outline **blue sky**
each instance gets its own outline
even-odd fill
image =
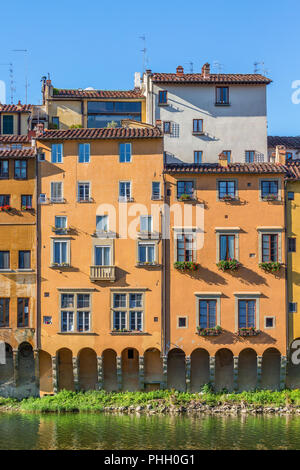
[[[134,71],[142,71],[142,54],[143,42],[139,37],[145,33],[148,60],[147,67],[154,71],[167,72],[175,71],[177,65],[183,65],[188,71],[192,60],[195,73],[200,70],[204,62],[220,62],[223,73],[253,73],[254,63],[264,61],[267,74],[274,82],[268,87],[268,118],[270,135],[300,135],[300,125],[299,120],[300,106],[292,103],[292,82],[300,79],[299,42],[299,24],[300,0],[288,0],[284,2],[277,0],[216,0],[208,2],[204,0],[154,0],[150,1],[124,0],[105,1],[101,0],[54,0],[50,2],[16,0],[1,5],[0,54],[0,78],[7,83],[7,103],[10,99],[8,63],[13,62],[15,83],[14,101],[25,101],[25,53],[11,51],[15,49],[28,49],[28,103],[39,103],[41,98],[40,89],[40,78],[49,72],[54,86],[64,88],[84,88],[88,86],[105,89],[121,89],[132,88]]]

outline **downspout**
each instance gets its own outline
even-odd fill
[[[166,218],[165,220],[166,197],[166,183],[164,170],[165,166],[165,154],[163,151],[163,210],[161,214],[162,239],[162,299],[162,352],[165,357],[167,353],[166,342],[166,286],[166,233],[165,226]]]
[[[285,231],[284,229],[285,235],[285,261],[286,265],[285,272],[285,283],[286,317],[286,352],[288,358],[289,350],[289,308],[288,287],[289,289],[288,280],[288,234],[287,225],[288,221],[287,214],[287,182],[285,178],[284,180],[284,223]]]
[[[35,147],[36,153],[35,158],[36,163],[35,167],[36,189],[36,330],[35,334],[36,338],[36,349],[40,351],[40,330],[41,310],[40,283],[40,267],[41,263],[40,250],[40,210],[39,199],[40,189],[39,166],[38,155],[36,143],[35,142]]]

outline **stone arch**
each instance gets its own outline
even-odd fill
[[[12,346],[5,342],[5,364],[0,364],[0,394],[3,396],[13,396],[15,395],[14,372],[13,355],[13,351]]]
[[[298,352],[299,347],[298,344],[300,345],[300,338],[295,338],[297,339],[293,340],[290,346],[289,351],[289,356],[287,366],[286,384],[287,388],[294,389],[299,389],[300,387],[300,364],[293,364],[293,361],[294,363],[296,358],[297,362],[300,358],[300,354]],[[295,354],[295,359],[292,359],[293,354]]]
[[[148,391],[156,389],[159,389],[163,381],[163,362],[161,357],[160,352],[157,348],[150,348],[145,351],[144,356],[144,377],[145,389]]]
[[[97,357],[96,353],[93,349],[89,348],[84,348],[80,350],[78,356],[78,360],[79,386],[80,390],[96,390],[97,386],[98,379],[97,368]]]
[[[215,388],[218,392],[223,389],[227,389],[228,391],[232,391],[234,387],[233,359],[233,352],[226,348],[221,348],[223,349],[218,350],[215,356]]]
[[[36,385],[35,370],[35,366],[34,353],[31,344],[27,342],[24,342],[19,345],[18,350],[18,370],[17,391],[17,395],[21,397],[25,397],[35,395],[39,394],[38,393]]]
[[[61,348],[57,353],[57,358],[58,380],[58,390],[62,390],[64,389],[74,391],[75,387],[74,386],[73,363],[72,358],[72,351],[67,348]]]
[[[238,388],[240,391],[247,390],[255,390],[257,386],[257,355],[255,351],[251,348],[246,348],[240,352],[238,362]]]
[[[39,360],[40,382],[40,394],[42,395],[46,393],[53,393],[52,367],[52,359],[50,354],[43,350],[39,350]]]
[[[127,348],[122,351],[121,357],[122,361],[122,391],[134,391],[139,389],[139,352],[134,348]]]
[[[191,357],[191,392],[199,392],[201,388],[204,384],[208,384],[210,380],[209,361],[209,353],[205,349],[199,348],[192,352]]]
[[[168,380],[167,382],[169,390],[173,388],[180,391],[186,391],[185,363],[185,355],[184,351],[178,348],[175,348],[168,352]]]
[[[107,391],[118,391],[117,374],[117,355],[115,351],[111,349],[104,350],[102,355],[103,379],[103,388]]]
[[[264,351],[262,358],[262,365],[261,384],[261,388],[266,389],[275,390],[280,388],[280,369],[281,355],[279,351],[275,348],[269,348]]]

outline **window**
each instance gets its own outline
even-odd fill
[[[51,151],[51,162],[54,163],[63,163],[63,144],[52,144]]]
[[[142,293],[113,293],[113,297],[112,302],[113,306],[112,311],[112,325],[114,330],[122,330],[127,329],[131,331],[143,331],[143,313],[144,315],[143,306],[144,302]]]
[[[227,162],[230,163],[231,161],[231,151],[229,150],[225,150],[222,152],[227,158]]]
[[[66,233],[67,225],[67,216],[55,216],[55,232],[58,233]]]
[[[12,115],[3,115],[3,134],[14,134],[14,116]]]
[[[169,121],[164,121],[163,124],[163,130],[164,134],[171,134],[171,122]]]
[[[25,160],[15,160],[15,176],[14,174],[15,179],[27,179],[27,161]]]
[[[53,116],[52,119],[52,129],[59,129],[59,117],[55,116]]]
[[[51,182],[51,202],[56,203],[60,203],[64,201],[63,198],[63,183],[61,182]]]
[[[278,181],[271,180],[267,181],[268,180],[264,181],[261,181],[261,195],[262,199],[270,197],[274,197],[276,200],[278,197]]]
[[[0,327],[8,327],[9,325],[9,307],[10,299],[8,298],[0,298]]]
[[[0,163],[0,178],[2,178],[4,179],[9,177],[9,161],[7,160],[1,160]]]
[[[76,324],[76,332],[89,332],[91,327],[90,322],[90,294],[81,294],[65,293],[61,295],[61,332],[73,332],[75,328],[74,320],[77,319]]]
[[[31,252],[27,250],[25,251],[19,251],[19,269],[30,269],[31,267]]]
[[[288,251],[291,252],[296,252],[296,238],[289,237],[288,240]]]
[[[289,302],[289,313],[297,313],[297,303],[295,302]]]
[[[194,163],[200,164],[202,163],[203,151],[194,151]]]
[[[262,262],[277,262],[278,260],[278,234],[263,234],[262,237]]]
[[[159,200],[161,198],[160,187],[160,182],[152,182],[152,200]]]
[[[52,323],[52,316],[43,316],[43,324],[46,325],[51,325]]]
[[[235,198],[236,196],[236,181],[224,180],[222,181],[218,181],[218,196],[220,200],[221,200],[228,197]]]
[[[159,92],[158,99],[158,103],[161,104],[167,104],[167,91],[163,90],[160,90]]]
[[[21,198],[21,210],[25,210],[32,209],[32,195],[22,195]]]
[[[54,240],[53,243],[53,264],[56,265],[60,265],[69,264],[68,261],[68,243],[70,242],[66,241]]]
[[[138,262],[141,263],[149,263],[154,264],[155,262],[155,244],[153,243],[145,243],[139,242],[138,247]]]
[[[18,327],[28,327],[29,323],[29,299],[27,298],[18,298],[17,301],[17,323]]]
[[[111,247],[109,246],[95,246],[95,266],[110,266],[111,264]]]
[[[110,123],[114,122],[117,127],[121,127],[121,120],[126,119],[133,119],[137,121],[141,121],[141,101],[134,101],[129,102],[127,101],[88,101],[88,128],[106,128]]]
[[[152,232],[152,224],[153,226],[152,216],[140,216],[140,231],[143,232]]]
[[[256,326],[255,315],[256,317],[256,300],[238,300],[238,324],[239,328],[255,328]]]
[[[131,182],[127,181],[122,181],[124,182],[119,182],[119,200],[122,201],[127,202],[125,201],[130,201],[131,197]]]
[[[274,328],[275,324],[275,317],[265,317],[265,327],[266,329],[270,328]]]
[[[90,183],[88,182],[82,183],[84,182],[80,182],[79,184],[78,182],[78,202],[88,202],[91,200],[90,195]]]
[[[291,152],[286,152],[286,161],[294,159],[293,158],[293,153]]]
[[[131,162],[131,158],[132,152],[131,143],[122,143],[120,144],[119,145],[119,162]]]
[[[245,151],[245,162],[248,163],[254,163],[255,161],[255,151],[251,150],[249,151]]]
[[[187,318],[185,317],[178,317],[178,328],[186,328],[187,326]]]
[[[220,235],[219,238],[219,251],[220,257],[219,255],[220,260],[224,260],[233,259],[235,258],[235,235]]]
[[[46,203],[47,201],[47,199],[46,194],[42,193],[41,193],[39,197],[39,203],[42,204]]]
[[[216,104],[229,104],[229,88],[227,87],[216,87]]]
[[[178,181],[177,184],[177,196],[178,200],[182,195],[188,195],[189,197],[193,197],[194,191],[194,185],[193,181]]]
[[[90,161],[90,144],[88,143],[82,143],[78,145],[78,162],[81,163],[89,163]]]
[[[199,324],[200,328],[212,328],[216,326],[216,300],[199,300]]]
[[[294,192],[288,192],[288,200],[294,200]]]
[[[202,133],[203,131],[203,119],[193,119],[193,133]]]
[[[10,195],[0,195],[0,209],[1,207],[10,206]]]
[[[109,227],[108,222],[108,215],[98,215],[100,216],[96,216],[96,231],[108,231]]]
[[[178,233],[177,236],[177,262],[192,261],[193,261],[193,245],[194,239],[193,234],[188,234]]]
[[[10,267],[10,252],[8,251],[0,251],[0,269],[9,269]]]

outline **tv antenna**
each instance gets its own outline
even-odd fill
[[[146,38],[145,33],[138,37],[143,41],[143,46],[144,46],[142,50],[141,51],[143,54],[143,69],[142,71],[144,74],[146,66],[147,62],[147,58],[146,55],[147,51],[146,44]]]
[[[11,63],[2,63],[4,64],[0,64],[1,65],[7,65],[9,66],[9,70],[10,88],[10,95],[11,104],[13,104],[14,98],[14,91],[16,91],[16,89],[14,85],[13,67],[13,64]]]
[[[189,71],[191,74],[194,73],[194,62],[190,61],[186,63],[185,64],[189,65],[190,69]]]
[[[213,64],[212,68],[213,68],[215,72],[219,74],[222,73],[224,65],[217,61],[214,61]]]
[[[262,60],[262,62],[254,62],[254,74],[256,74],[260,73],[261,70],[262,74],[266,76],[268,74],[268,70],[265,68],[265,64]]]
[[[14,49],[13,52],[23,52],[25,56],[25,104],[27,104],[28,92],[28,76],[27,78],[28,72],[28,50],[26,49]]]

